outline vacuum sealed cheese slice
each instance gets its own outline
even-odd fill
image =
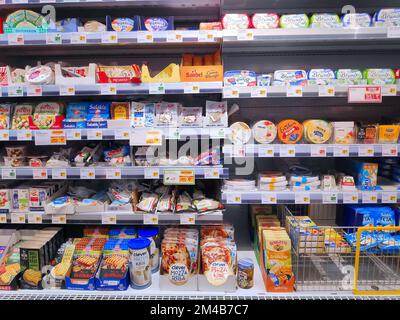
[[[332,128],[331,124],[323,120],[308,120],[304,122],[303,121],[304,132],[304,136],[307,142],[317,144],[322,144],[328,142],[332,135]]]
[[[254,124],[252,128],[252,132],[253,134],[254,140],[261,144],[267,144],[272,142],[275,140],[277,133],[277,129],[275,125],[275,124],[268,120],[261,120]]]
[[[286,119],[288,120],[283,120],[278,123],[277,127],[278,137],[281,142],[287,144],[294,144],[298,142],[302,138],[303,132],[303,128],[302,124],[295,120],[291,119]]]

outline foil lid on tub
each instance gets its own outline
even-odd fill
[[[277,126],[278,137],[280,141],[286,144],[294,144],[298,142],[302,138],[303,134],[303,128],[302,124],[295,120],[291,119],[287,119],[279,122]]]
[[[304,122],[303,121],[304,132],[304,136],[307,141],[308,142],[316,144],[322,144],[328,142],[332,135],[332,128],[331,124],[323,120],[308,120]]]
[[[226,29],[237,30],[244,29],[248,29],[250,26],[250,19],[248,15],[246,14],[225,14],[223,18],[222,19],[223,28]]]
[[[54,74],[52,69],[48,66],[38,66],[30,69],[26,72],[25,77],[26,82],[36,85],[46,84],[50,84],[54,82]]]
[[[251,136],[251,132],[252,132],[250,128],[246,123],[242,122],[234,122],[230,127],[230,140],[231,140],[233,144],[237,144],[240,145],[245,144],[250,141]]]
[[[344,27],[352,28],[365,27],[370,27],[371,23],[371,16],[367,13],[346,13],[342,18],[342,23]]]
[[[308,28],[309,26],[309,19],[307,15],[305,14],[288,14],[286,15],[282,15],[280,19],[280,26],[282,29],[299,28]]]
[[[277,133],[277,129],[275,125],[275,124],[268,120],[262,120],[260,121],[259,121],[253,125],[252,130],[253,136],[255,141],[261,144],[267,144],[272,142],[275,140]]]
[[[257,13],[252,16],[251,21],[252,24],[254,28],[259,29],[267,29],[278,28],[280,19],[278,14],[274,13]]]

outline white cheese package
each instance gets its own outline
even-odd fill
[[[132,102],[131,105],[131,114],[133,118],[132,125],[132,127],[138,128],[149,127],[153,127],[155,122],[155,104],[153,103],[146,103]]]
[[[242,145],[248,143],[251,137],[252,132],[250,128],[246,123],[242,122],[234,122],[230,127],[230,136],[229,136],[232,143],[236,145]]]
[[[257,122],[253,125],[252,130],[253,137],[255,141],[261,144],[267,144],[272,143],[275,139],[277,135],[277,129],[275,125],[275,124],[268,120],[262,120]]]
[[[384,26],[389,27],[396,26],[400,26],[400,8],[389,8],[387,9],[382,9],[375,13],[373,17],[373,25],[376,26]]]
[[[223,18],[222,19],[222,24],[224,29],[237,30],[241,30],[250,28],[250,17],[246,14],[225,14]]]
[[[336,14],[323,13],[321,14],[314,14],[311,16],[310,23],[310,27],[313,28],[338,28],[342,26],[342,24],[338,15]]]
[[[203,126],[208,127],[227,127],[228,125],[227,102],[225,101],[218,102],[212,101],[208,101],[207,99],[206,104],[206,115],[204,119]]]
[[[187,107],[179,106],[179,121],[178,126],[181,127],[202,127],[203,118],[202,115],[202,108],[200,107]]]
[[[367,80],[363,79],[363,75],[361,71],[362,70],[354,69],[338,69],[336,72],[336,84],[339,85],[360,85],[367,84]]]
[[[308,28],[309,26],[309,19],[307,15],[305,14],[288,14],[286,15],[282,15],[280,19],[280,27],[284,29],[301,28]]]
[[[368,13],[348,13],[342,16],[342,23],[345,28],[353,28],[366,27],[370,27],[372,22],[371,17]]]
[[[256,86],[257,82],[257,76],[255,72],[254,71],[246,70],[233,70],[231,71],[226,71],[224,74],[224,86],[238,86],[242,87],[251,86]]]
[[[365,69],[363,75],[366,80],[367,78],[367,83],[370,85],[378,85],[395,84],[396,80],[394,72],[392,69]]]
[[[333,143],[336,144],[350,144],[354,143],[354,137],[355,125],[353,121],[343,121],[341,122],[333,122],[331,123],[333,127]]]
[[[274,73],[274,77],[273,84],[274,86],[278,85],[307,85],[307,72],[304,70],[276,70]]]
[[[334,70],[330,69],[311,69],[308,73],[308,84],[311,85],[329,85],[334,84],[336,77]]]
[[[177,103],[162,102],[160,103],[156,103],[155,108],[156,115],[155,118],[155,126],[158,127],[177,127],[178,125],[178,108],[179,104]]]
[[[84,24],[83,29],[84,32],[103,32],[107,30],[106,25],[94,20],[90,20],[92,21],[88,21]],[[81,27],[78,28],[81,29]]]
[[[286,189],[287,185],[287,180],[285,176],[284,176],[282,172],[275,172],[271,171],[269,172],[265,172],[259,173],[258,178],[258,189],[261,191],[283,191]]]
[[[257,13],[252,16],[251,20],[252,26],[256,29],[271,29],[278,28],[279,26],[280,19],[278,14],[274,13]]]
[[[322,179],[321,189],[325,191],[333,191],[337,189],[336,185],[336,181],[334,176],[332,175],[323,175],[321,181]]]
[[[31,68],[26,72],[25,77],[25,81],[28,83],[35,85],[54,84],[54,79],[55,81],[53,70],[48,66],[39,66]]]
[[[230,180],[224,180],[224,188],[228,191],[242,191],[247,190],[245,191],[255,190],[256,183],[255,180],[239,179],[232,179]]]
[[[262,74],[257,76],[257,86],[263,87],[270,86],[271,86],[272,82],[272,75],[270,74]]]

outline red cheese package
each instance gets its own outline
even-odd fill
[[[222,28],[222,23],[219,21],[215,22],[201,22],[199,26],[199,29],[202,30],[221,30]]]
[[[269,29],[278,28],[279,26],[280,18],[278,14],[274,13],[257,13],[252,16],[251,21],[252,26],[257,29]]]
[[[394,69],[395,75],[396,83],[400,82],[400,69],[396,69],[395,71]]]
[[[247,14],[225,14],[223,18],[222,19],[222,24],[224,29],[237,30],[247,29],[251,27],[250,18]]]

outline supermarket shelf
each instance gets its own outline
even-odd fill
[[[223,98],[299,98],[303,97],[308,98],[323,98],[346,97],[348,96],[348,86],[327,86],[310,85],[306,86],[299,86],[289,87],[283,86],[253,87],[223,87]],[[386,85],[382,87],[382,96],[400,96],[400,85]]]
[[[7,223],[20,224],[76,224],[117,224],[121,225],[126,224],[134,224],[138,225],[147,224],[163,225],[172,224],[192,224],[196,225],[207,224],[217,224],[223,222],[223,212],[219,211],[211,212],[204,214],[182,213],[178,214],[144,214],[125,212],[112,211],[100,213],[77,213],[70,215],[48,215],[43,212],[37,211],[33,211],[25,214],[17,213],[6,214]],[[152,221],[150,217],[157,217],[156,221]],[[193,220],[189,222],[189,218],[193,218]],[[40,217],[38,221],[36,217]]]
[[[229,145],[225,144],[223,147],[223,153],[225,157],[347,157],[345,156],[354,157],[393,157],[400,156],[400,149],[398,144],[359,144],[341,145],[319,144],[297,144],[291,145],[275,144],[252,144],[241,146]]]
[[[32,86],[21,85],[5,86],[0,88],[1,96],[9,98],[14,97],[30,96],[34,97],[41,96],[81,96],[110,95],[138,95],[161,94],[171,94],[222,93],[222,82],[202,82],[190,83],[180,82],[178,83],[163,83],[160,90],[160,84],[105,84],[83,85],[67,85],[54,85]],[[39,89],[34,93],[32,89]]]
[[[131,288],[125,291],[85,291],[63,290],[34,290],[0,291],[0,300],[95,300],[219,300],[223,301],[242,300],[345,300],[400,300],[400,296],[355,296],[349,291],[334,292],[326,291],[309,291],[286,293],[276,293],[266,292],[259,267],[255,263],[254,276],[254,286],[250,289],[244,289],[238,288],[236,292],[231,293],[215,291],[206,292],[202,291],[161,291],[159,288],[159,274],[152,274],[152,286],[143,290],[135,290]],[[256,261],[255,254],[251,251],[238,251],[238,259],[246,257]]]
[[[93,166],[89,167],[79,167],[57,168],[40,168],[18,167],[11,168],[1,167],[2,179],[36,179],[40,180],[47,179],[118,179],[157,179],[162,178],[167,170],[194,170],[196,179],[213,179],[228,178],[229,174],[229,169],[221,166],[193,166],[147,167],[122,167],[100,166]]]
[[[331,191],[327,192],[319,190],[317,191],[308,191],[300,192],[286,191],[280,192],[258,191],[259,190],[242,192],[240,191],[222,191],[222,202],[228,204],[306,204],[311,203],[324,204],[363,203],[363,204],[382,203],[388,204],[391,203],[397,203],[400,198],[400,190],[393,188],[393,190],[377,191],[357,191],[353,192],[349,191],[344,192],[340,191]]]

